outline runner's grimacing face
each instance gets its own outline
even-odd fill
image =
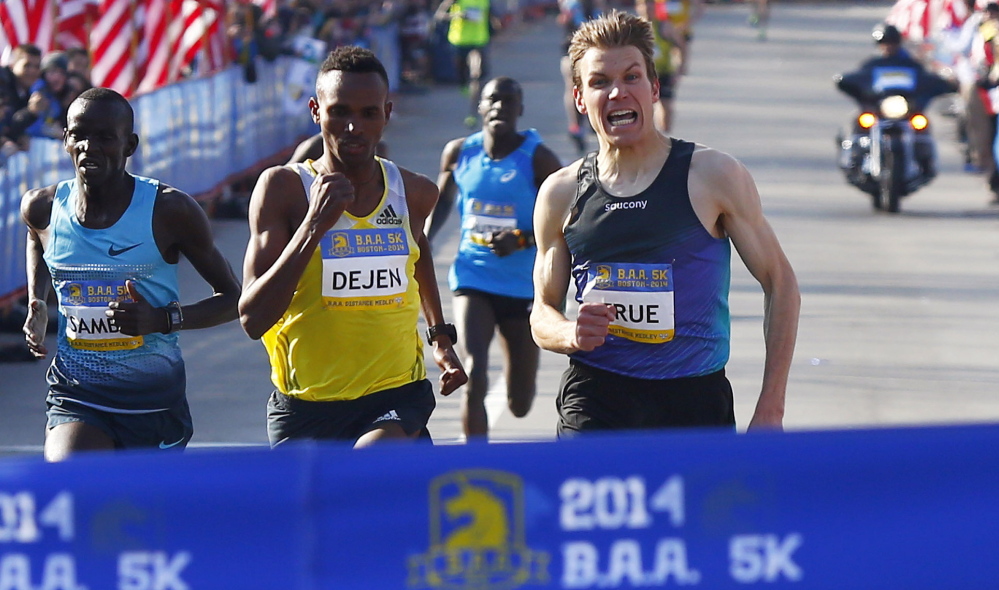
[[[334,158],[344,164],[360,164],[372,159],[390,116],[392,105],[387,99],[388,87],[377,73],[347,73],[334,70],[321,75],[315,100],[310,102],[310,108],[324,135],[324,139]]]
[[[591,48],[586,51],[578,64],[582,88],[574,88],[574,96],[577,108],[588,117],[591,124],[600,136],[614,146],[625,146],[637,141],[643,134],[647,125],[653,125],[653,107],[659,96],[658,80],[649,80],[645,60],[637,47],[627,46],[607,49]]]
[[[64,148],[71,157],[77,173],[87,184],[96,185],[124,174],[127,158],[133,154],[138,144],[138,138],[131,129],[123,106],[104,101],[78,100],[71,104],[67,117],[67,127],[64,133]]]

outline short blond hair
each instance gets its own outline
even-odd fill
[[[638,49],[644,58],[649,79],[656,80],[657,76],[654,64],[654,36],[651,23],[644,18],[625,12],[614,10],[608,14],[584,23],[574,34],[571,40],[568,53],[570,59],[573,82],[577,88],[582,88],[582,83],[578,63],[590,48],[609,49],[632,46]]]

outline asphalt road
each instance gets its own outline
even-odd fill
[[[901,215],[874,214],[868,198],[845,183],[836,166],[835,132],[852,114],[852,103],[833,88],[832,74],[850,69],[874,49],[868,32],[887,12],[891,2],[817,5],[776,3],[768,42],[760,42],[746,23],[747,9],[739,4],[711,5],[696,30],[689,73],[678,88],[674,134],[727,152],[744,161],[758,183],[766,213],[796,270],[802,291],[802,310],[797,349],[790,377],[785,424],[788,429],[851,428],[999,420],[999,208],[989,205],[990,196],[981,177],[964,173],[952,121],[933,110],[931,115],[940,153],[939,178],[903,202]],[[233,324],[182,334],[195,427],[194,447],[265,444],[264,409],[271,388],[265,351]],[[517,77],[527,94],[523,127],[535,127],[567,164],[576,154],[567,140],[560,102],[559,31],[553,19],[520,24],[497,39],[493,47],[493,74]],[[467,134],[461,123],[466,101],[454,87],[442,86],[422,95],[405,95],[398,98],[387,134],[391,157],[403,166],[435,178],[440,151],[448,139]],[[758,395],[764,358],[761,289],[735,256],[731,300],[733,324],[732,357],[727,371],[734,385],[738,425],[744,430]],[[44,424],[44,363],[0,364],[0,452],[39,452]],[[488,401],[494,441],[547,440],[554,438],[554,397],[566,358],[545,352],[539,376],[539,393],[532,414],[518,421],[504,409],[499,348],[494,346],[492,364],[493,390]],[[439,399],[430,427],[438,444],[460,443],[459,394]],[[214,225],[218,243],[239,272],[247,236],[245,220],[219,220]],[[435,247],[438,275],[449,317],[450,303],[444,278],[456,247],[457,227],[453,217]],[[188,302],[208,294],[189,266],[182,267],[182,298]]]

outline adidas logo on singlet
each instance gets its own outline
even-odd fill
[[[390,203],[380,214],[379,214],[375,221],[376,224],[381,225],[402,225],[403,221],[396,213]]]

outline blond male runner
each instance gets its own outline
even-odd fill
[[[659,88],[653,62],[653,38],[649,22],[637,16],[615,12],[584,25],[574,36],[570,48],[577,108],[588,116],[600,142],[599,151],[551,175],[540,188],[534,222],[538,252],[534,274],[536,296],[531,319],[533,334],[540,347],[571,356],[558,398],[560,438],[594,430],[696,426],[734,427],[733,394],[723,371],[729,355],[729,320],[730,244],[734,244],[745,264],[764,289],[764,327],[766,351],[762,389],[749,428],[782,428],[786,384],[795,341],[800,300],[795,276],[763,212],[755,184],[745,167],[726,153],[662,135],[652,121]],[[569,279],[575,282],[579,316],[571,321],[563,312]]]

